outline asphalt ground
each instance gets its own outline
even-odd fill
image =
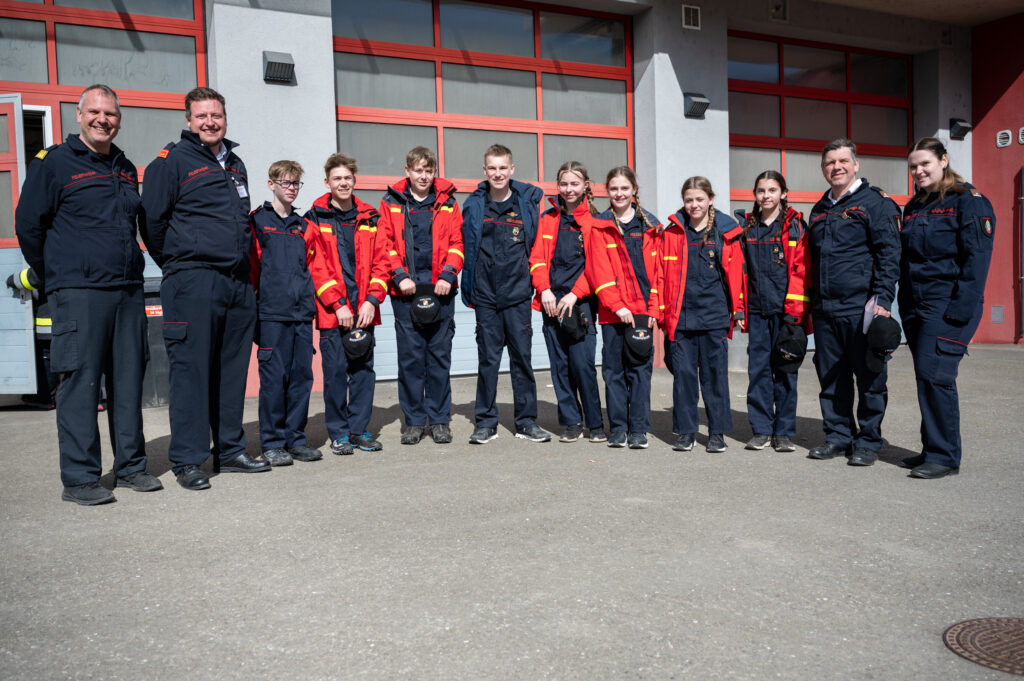
[[[917,452],[919,417],[910,358],[904,347],[891,362],[883,458],[871,469],[805,458],[821,438],[816,379],[808,361],[801,371],[797,453],[746,452],[745,374],[731,374],[734,427],[726,454],[705,453],[706,432],[690,454],[670,451],[670,375],[661,368],[654,373],[652,446],[643,452],[588,443],[531,443],[513,438],[511,396],[507,375],[500,381],[501,437],[483,446],[468,445],[476,378],[454,379],[454,444],[399,446],[400,417],[394,382],[377,385],[374,421],[385,451],[322,459],[256,475],[216,475],[208,492],[180,489],[169,470],[167,409],[144,411],[150,472],[159,475],[166,489],[149,495],[118,488],[116,504],[85,508],[60,500],[54,412],[0,409],[0,679],[310,680],[315,679],[1012,679],[958,657],[942,645],[943,630],[962,619],[1024,616],[1024,390],[1024,349],[1011,346],[974,346],[961,367],[960,385],[965,456],[960,476],[930,481],[911,479],[898,463]],[[547,373],[538,373],[541,425],[557,433],[555,401]],[[314,444],[326,443],[321,395],[314,395],[308,432]],[[258,449],[255,399],[245,407],[250,451]]]

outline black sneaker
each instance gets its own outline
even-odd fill
[[[710,453],[718,453],[726,451],[728,447],[725,442],[722,434],[710,434],[708,442],[706,446],[706,451]]]
[[[498,437],[497,428],[493,427],[479,427],[474,430],[469,439],[469,444],[483,444],[497,438]]]
[[[407,426],[402,434],[400,442],[403,445],[413,445],[418,444],[424,435],[424,426]]]
[[[772,438],[772,447],[777,452],[793,452],[797,449],[795,444],[788,436],[776,436]]]
[[[601,443],[606,442],[608,438],[603,428],[590,429],[590,434],[589,441],[592,443]]]
[[[645,433],[630,433],[628,436],[628,447],[631,449],[646,449],[648,446],[648,440]]]
[[[108,503],[116,501],[116,499],[112,492],[104,488],[97,482],[92,482],[79,485],[69,486],[65,486],[62,495],[62,500],[69,501],[82,505],[90,506]]]
[[[344,436],[333,440],[331,444],[331,450],[334,455],[351,455],[355,452],[348,436]]]
[[[770,441],[773,442],[773,438],[768,435],[762,434],[754,434],[752,438],[745,444],[745,449],[759,451],[764,449],[768,445]]]
[[[118,477],[116,483],[116,487],[126,487],[141,492],[146,492],[157,491],[163,489],[163,485],[159,479],[143,471],[139,471],[122,477]]]
[[[321,451],[310,447],[306,445],[294,445],[287,450],[294,460],[304,462],[310,462],[322,459],[323,455]]]
[[[577,425],[568,426],[559,438],[559,442],[574,442],[582,438],[583,430],[581,425],[577,424]]]
[[[678,451],[690,451],[693,449],[695,442],[695,433],[687,433],[679,435],[679,436],[673,445],[673,450]]]
[[[374,451],[379,451],[383,449],[382,443],[375,439],[372,433],[367,431],[360,435],[354,435],[350,436],[350,441],[352,445],[363,451],[373,452]]]
[[[273,448],[263,452],[264,458],[269,461],[271,466],[275,467],[293,465],[293,458],[287,451],[282,448]]]
[[[440,444],[452,443],[452,433],[449,424],[445,423],[435,424],[430,426],[430,431],[431,437],[435,443]]]
[[[529,440],[535,442],[549,442],[551,439],[551,435],[534,423],[517,430],[515,437]]]
[[[607,441],[608,446],[614,448],[622,448],[626,446],[627,442],[627,437],[626,433],[622,431],[618,431],[611,434]]]

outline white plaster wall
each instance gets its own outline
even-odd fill
[[[227,99],[228,137],[240,145],[237,152],[247,165],[253,206],[272,197],[266,187],[266,171],[272,162],[282,159],[298,160],[306,170],[305,185],[295,204],[305,209],[324,191],[322,167],[327,156],[336,151],[333,41],[329,0],[310,0],[282,11],[252,7],[269,3],[247,2],[245,6],[236,1],[230,4],[218,1],[207,3],[209,83]],[[264,50],[291,54],[295,63],[295,85],[264,83],[262,75]]]

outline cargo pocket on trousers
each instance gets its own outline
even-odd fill
[[[273,352],[273,348],[257,348],[257,360],[262,363],[268,361],[272,358]]]
[[[934,380],[937,385],[953,386],[957,377],[959,364],[964,355],[967,354],[967,345],[954,340],[941,337],[936,338],[936,359],[937,363]]]
[[[77,329],[77,320],[71,320],[53,323],[51,332],[52,336],[50,351],[50,370],[54,373],[63,373],[75,371],[80,368],[81,363],[79,355]]]
[[[175,343],[184,341],[187,335],[188,322],[167,322],[165,321],[163,325],[163,336],[165,341],[165,345],[169,346]]]

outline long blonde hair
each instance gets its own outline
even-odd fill
[[[591,187],[588,172],[585,166],[580,161],[567,161],[560,166],[556,175],[556,182],[560,180],[561,176],[566,172],[573,172],[580,176],[585,182],[585,195],[591,215],[596,215],[597,212]],[[564,200],[559,193],[558,200],[559,206],[562,212],[568,212]]]

